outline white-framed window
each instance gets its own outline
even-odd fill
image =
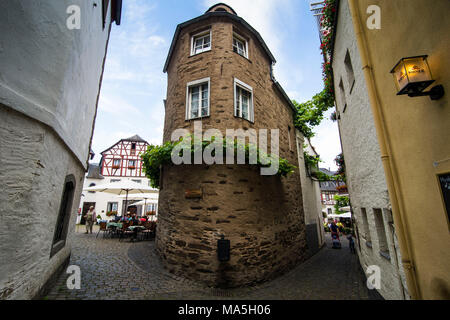
[[[187,84],[186,115],[187,120],[205,117],[210,115],[210,77],[190,82]]]
[[[131,167],[135,167],[136,165],[136,160],[129,160],[128,166]]]
[[[255,121],[254,120],[253,99],[253,91],[252,87],[235,78],[234,81],[234,94],[235,100],[234,107],[234,112],[235,116],[245,119],[251,122]]]
[[[117,213],[118,209],[118,202],[108,202],[107,205],[107,212],[116,211]]]
[[[247,58],[248,58],[248,42],[243,38],[235,33],[233,35],[233,51]]]
[[[120,167],[121,163],[121,159],[114,159],[113,162],[113,166],[116,167]]]
[[[203,52],[211,50],[211,38],[212,40],[211,30],[209,30],[196,34],[191,37],[191,55],[195,55]]]

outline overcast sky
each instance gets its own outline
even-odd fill
[[[109,45],[92,146],[96,156],[94,161],[99,162],[100,153],[121,139],[137,134],[152,144],[161,144],[164,120],[164,111],[163,100],[166,96],[167,77],[162,71],[175,30],[178,24],[204,14],[207,9],[219,1],[205,0],[128,0],[123,2],[122,22],[120,26],[113,25]],[[223,2],[229,5],[261,34],[277,61],[274,70],[275,76],[290,97],[300,102],[308,100],[323,89],[321,70],[322,59],[318,32],[314,18],[309,9],[309,0],[228,0]],[[333,160],[340,151],[340,147],[337,124],[329,120],[330,110],[321,125],[315,129],[316,135],[311,142],[324,161],[320,166],[335,169],[335,164]]]

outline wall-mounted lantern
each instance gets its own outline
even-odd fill
[[[433,100],[439,100],[444,94],[444,89],[442,85],[433,86],[430,91],[424,92],[424,91],[430,84],[434,82],[427,60],[427,55],[421,55],[423,56],[408,57],[400,59],[400,60],[391,71],[394,77],[395,83],[398,91],[397,95],[401,95],[408,94],[409,97],[428,96]]]

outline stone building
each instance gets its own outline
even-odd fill
[[[450,41],[442,41],[442,34],[446,34],[450,27],[446,14],[450,11],[450,1],[404,0],[392,1],[384,0],[368,1],[343,0],[337,2],[337,14],[332,61],[336,99],[336,110],[346,164],[348,187],[358,232],[358,252],[363,268],[369,265],[378,265],[381,269],[381,287],[378,291],[386,298],[403,299],[444,299],[450,298],[450,275],[448,268],[450,257],[445,245],[450,241],[448,232],[450,203],[448,183],[450,168],[450,145],[447,139],[450,135],[448,95],[431,95],[441,84],[446,91],[450,85],[449,68]],[[401,58],[421,57],[405,64],[405,71],[410,82],[407,91],[401,92],[391,72]],[[413,77],[417,70],[430,81],[420,83]],[[431,70],[431,74],[423,68],[424,62]]]
[[[29,299],[42,295],[49,284],[66,266],[70,258],[72,237],[84,176],[87,166],[106,51],[112,22],[120,23],[121,1],[104,1],[104,6],[92,6],[91,2],[80,0],[43,1],[12,0],[0,2],[0,92],[0,184],[1,196],[0,219],[2,227],[0,234],[0,299]],[[79,12],[81,21],[80,28],[69,29],[72,19],[76,19]]]
[[[166,165],[162,169],[159,203],[159,219],[156,245],[165,265],[171,272],[215,286],[236,286],[249,284],[270,279],[292,268],[306,257],[305,221],[302,206],[302,193],[298,170],[286,178],[277,176],[261,176],[259,168],[253,165]],[[225,137],[225,129],[280,129],[280,155],[292,164],[297,164],[298,158],[293,121],[294,107],[277,81],[273,78],[272,69],[275,59],[258,32],[226,5],[219,4],[212,7],[203,15],[179,25],[176,30],[164,70],[168,75],[168,84],[165,114],[164,141],[170,141],[173,130],[183,128],[193,132],[195,125],[200,121],[204,130],[214,128],[220,130]],[[222,236],[230,242],[230,259],[226,262],[218,262],[217,242]],[[200,195],[192,200],[188,195],[191,190]]]
[[[89,169],[85,179],[83,189],[109,183],[122,183],[128,181],[135,182],[147,186],[149,185],[149,180],[143,172],[141,155],[145,152],[149,143],[136,134],[135,136],[122,139],[101,153],[102,156],[99,164],[89,163]],[[140,205],[134,206],[133,204],[141,199],[131,195],[127,203],[124,197],[109,193],[90,191],[83,191],[80,203],[79,211],[80,215],[79,222],[84,213],[88,211],[90,206],[94,206],[97,215],[100,215],[102,220],[110,220],[106,213],[115,211],[119,215],[125,212],[125,206],[128,204],[127,208],[140,216],[149,211],[157,211],[157,206],[158,192],[156,188],[154,193],[148,195],[148,200],[146,203],[146,208]]]

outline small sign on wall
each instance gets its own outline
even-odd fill
[[[446,173],[448,174],[439,175],[439,180],[442,194],[447,213],[448,221],[450,221],[450,173]]]
[[[185,193],[185,198],[188,199],[201,199],[202,197],[202,189],[193,189],[189,190],[186,190]]]

